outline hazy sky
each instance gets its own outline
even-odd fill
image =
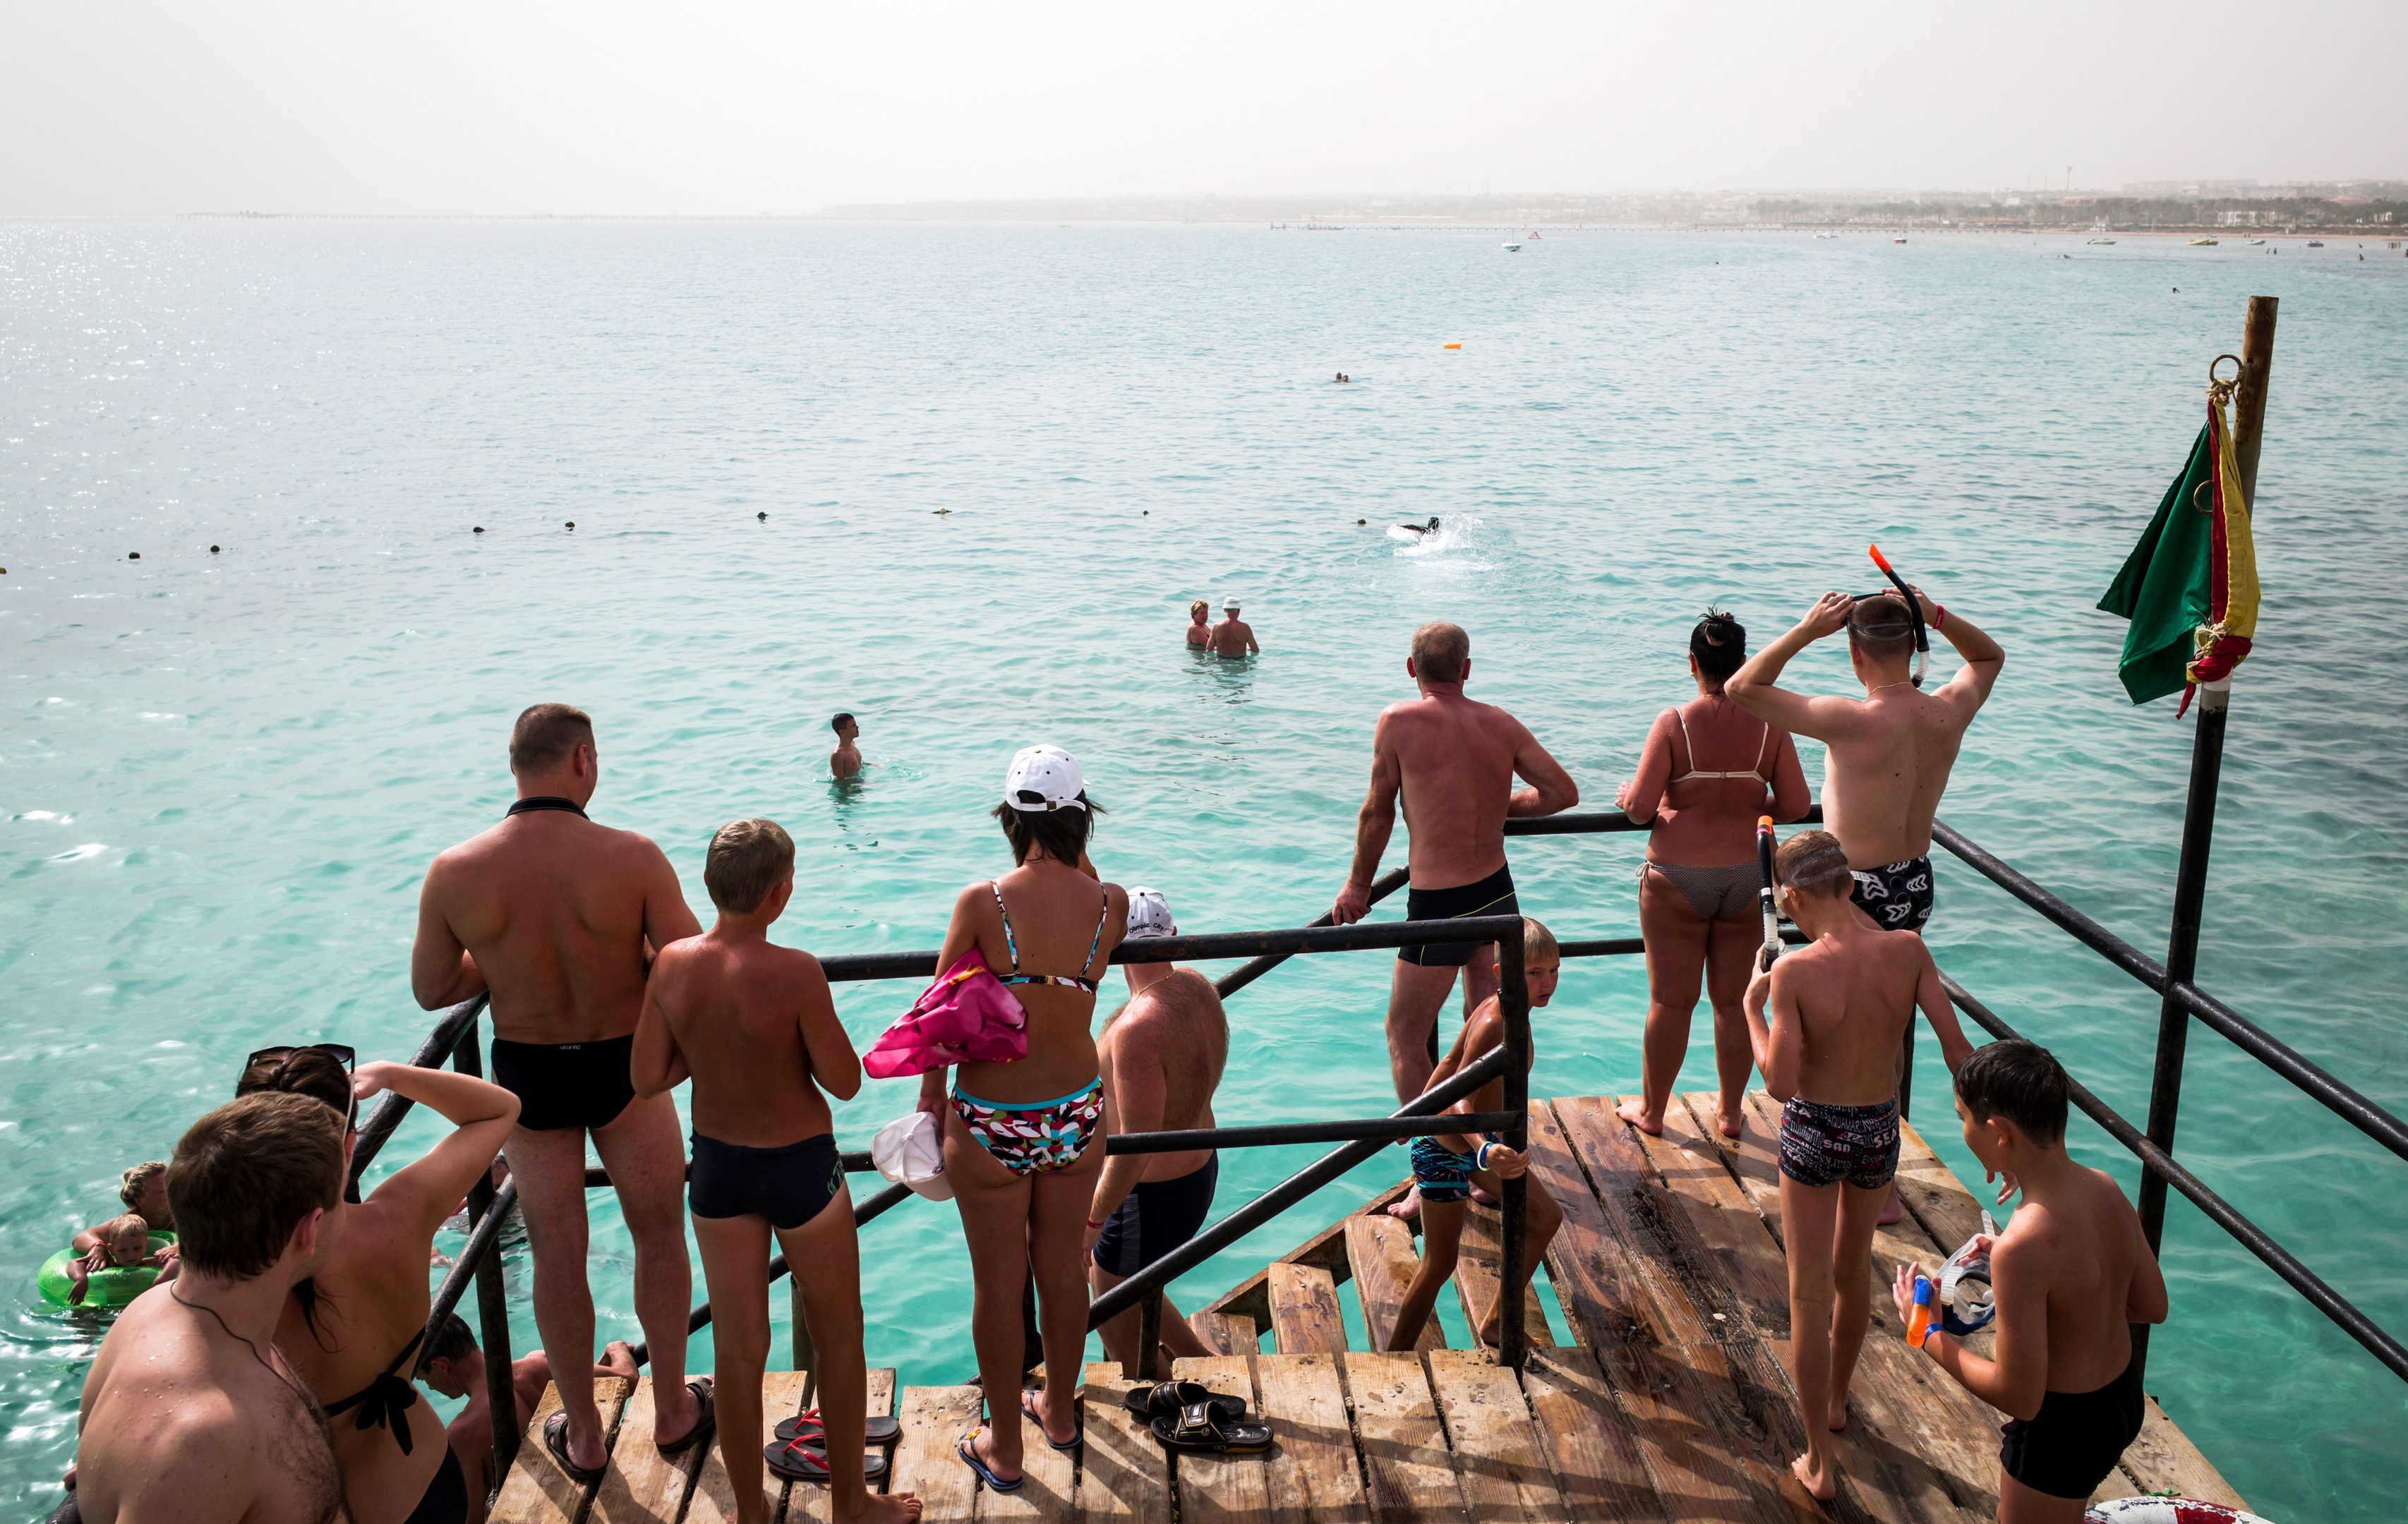
[[[276,211],[793,213],[844,202],[1064,195],[1711,189],[1795,186],[1991,187],[2074,181],[2085,188],[2176,178],[2408,178],[2398,64],[2408,52],[2408,4],[2386,3],[1765,4],[1121,3],[1112,5],[685,3],[237,0],[233,4],[10,0],[0,26],[0,213]]]

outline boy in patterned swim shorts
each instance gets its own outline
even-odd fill
[[[1836,1495],[1835,1461],[1827,1434],[1845,1428],[1847,1386],[1868,1325],[1872,1293],[1870,1248],[1879,1214],[1896,1172],[1899,1147],[1895,1061],[1918,1004],[1929,1021],[1952,1074],[1971,1051],[1954,1017],[1932,960],[1919,934],[1870,927],[1850,902],[1848,854],[1829,833],[1810,830],[1789,837],[1775,856],[1781,905],[1813,942],[1755,976],[1743,1002],[1755,1055],[1770,1093],[1784,1103],[1780,1136],[1780,1195],[1789,1278],[1793,1373],[1803,1413],[1809,1450],[1792,1467],[1815,1498],[1828,1502]]]
[[[1475,1181],[1493,1192],[1500,1179],[1526,1175],[1527,1156],[1506,1147],[1496,1133],[1426,1135],[1412,1139],[1412,1155],[1423,1229],[1423,1257],[1401,1302],[1386,1349],[1412,1351],[1443,1286],[1455,1272],[1471,1188]],[[1498,1301],[1484,1314],[1474,1335],[1483,1346],[1498,1344],[1503,1297],[1519,1297],[1562,1220],[1562,1211],[1537,1178],[1527,1177],[1522,1285],[1501,1288]],[[1505,1030],[1498,997],[1492,994],[1472,1010],[1452,1050],[1438,1065],[1428,1083],[1434,1087],[1503,1041]],[[1554,934],[1536,919],[1524,918],[1525,978],[1532,1011],[1548,1004],[1558,981],[1561,955]],[[1504,1104],[1501,1076],[1450,1107],[1459,1114],[1498,1110]]]

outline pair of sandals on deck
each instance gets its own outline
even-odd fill
[[[820,1407],[815,1406],[794,1417],[780,1421],[773,1431],[778,1442],[765,1446],[763,1460],[771,1473],[786,1480],[826,1484],[830,1479],[825,1427]],[[895,1417],[872,1415],[866,1419],[864,1445],[886,1446],[900,1438],[901,1427]],[[886,1474],[889,1463],[882,1451],[864,1454],[864,1480],[876,1481]]]
[[[1272,1432],[1266,1423],[1243,1421],[1247,1403],[1240,1398],[1219,1394],[1192,1380],[1177,1380],[1129,1389],[1123,1403],[1132,1412],[1146,1419],[1153,1436],[1168,1452],[1205,1455],[1251,1455],[1267,1453],[1273,1446]],[[989,1489],[1006,1495],[1020,1489],[1026,1476],[1004,1479],[978,1457],[976,1444],[982,1430],[974,1428],[958,1444],[957,1452]],[[1058,1442],[1046,1432],[1046,1444],[1057,1452],[1073,1453],[1084,1446],[1083,1419],[1071,1441]],[[1037,1422],[1043,1434],[1043,1420],[1032,1401],[1037,1392],[1022,1391],[1023,1417]]]
[[[714,1380],[707,1374],[685,1383],[695,1395],[698,1405],[697,1418],[685,1435],[675,1441],[654,1446],[662,1457],[673,1460],[686,1454],[709,1440],[715,1429]],[[606,1474],[609,1465],[590,1468],[577,1465],[569,1458],[566,1437],[566,1413],[561,1410],[546,1419],[542,1431],[542,1444],[565,1474],[580,1486],[597,1483]]]

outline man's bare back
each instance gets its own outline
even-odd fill
[[[424,884],[412,969],[413,988],[423,1005],[433,1009],[489,990],[495,1036],[522,1043],[568,1044],[624,1036],[633,1031],[643,994],[649,951],[700,931],[664,854],[638,833],[599,826],[573,811],[549,809],[516,814],[436,858]]]
[[[1251,653],[1259,653],[1259,648],[1250,625],[1237,618],[1233,610],[1225,619],[1223,622],[1211,630],[1209,637],[1210,648],[1217,655],[1226,658],[1241,658]]]
[[[815,957],[760,939],[727,939],[715,931],[665,947],[656,960],[647,991],[638,1055],[649,1046],[651,1021],[661,1021],[684,1073],[692,1078],[692,1124],[696,1132],[738,1147],[774,1148],[833,1131],[830,1110],[812,1082],[812,1055],[807,1034],[811,1027],[836,1023],[828,984]]]
[[[1211,1099],[1225,1069],[1227,1050],[1226,1018],[1210,981],[1193,968],[1175,968],[1137,995],[1111,1016],[1097,1042],[1099,1066],[1115,1096],[1125,1092],[1140,1067],[1149,1072],[1143,1079],[1163,1095],[1161,1129],[1174,1131],[1213,1127]],[[1148,1156],[1140,1180],[1175,1180],[1201,1166],[1210,1150]]]

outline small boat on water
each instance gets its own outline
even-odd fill
[[[1898,245],[1905,245],[1908,241],[1907,237],[1901,235],[1894,237],[1892,243]]]
[[[1837,233],[1826,232],[1817,232],[1812,235],[1815,240],[1832,240],[1838,237]]]
[[[1523,245],[1518,242],[1509,242],[1501,246],[1505,251],[1517,252],[1521,250]]]
[[[2188,240],[2188,247],[2216,247],[2219,241],[2211,235]]]
[[[2251,246],[2261,246],[2265,244],[2266,240],[2261,237],[2253,237],[2246,240],[2247,244]]]
[[[2320,240],[2315,239],[2310,239],[2305,246],[2312,249],[2319,249],[2325,247],[2324,243]]]
[[[2108,237],[2094,237],[2087,240],[2087,245],[2098,246],[2114,246],[2117,240]]]

